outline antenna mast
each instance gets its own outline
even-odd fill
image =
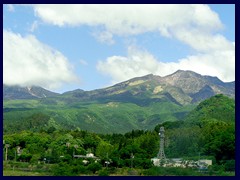
[[[165,138],[164,134],[164,130],[165,132],[164,127],[160,127],[159,133],[160,139],[160,148],[158,153],[157,158],[163,160],[161,159],[166,159],[164,151],[164,136]]]

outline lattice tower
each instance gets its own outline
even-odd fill
[[[164,136],[165,138],[164,133],[164,127],[160,127],[159,133],[160,139],[160,146],[159,151],[157,157],[159,159],[166,159],[164,151]]]

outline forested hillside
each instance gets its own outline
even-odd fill
[[[158,76],[152,74],[141,77],[137,77],[105,88],[88,91],[78,89],[60,94],[49,91],[37,86],[28,87],[12,86],[8,86],[4,85],[3,106],[4,133],[20,132],[23,130],[29,130],[36,132],[53,128],[60,130],[65,129],[69,130],[78,128],[92,132],[108,134],[109,133],[125,133],[132,130],[153,130],[156,125],[162,123],[169,121],[180,121],[184,119],[188,113],[196,107],[200,102],[217,94],[221,93],[229,97],[234,99],[235,95],[235,82],[227,83],[223,82],[216,77],[204,76],[191,71],[185,71],[179,70],[174,73],[164,77]],[[206,116],[205,112],[201,112]]]
[[[160,122],[182,120],[187,114],[191,110],[196,106],[193,105],[183,106],[164,100],[157,102],[152,102],[144,107],[131,102],[109,102],[105,103],[93,102],[81,102],[67,103],[63,101],[57,101],[56,103],[50,104],[51,99],[40,101],[36,100],[12,100],[4,102],[3,116],[4,120],[4,133],[19,132],[23,130],[30,130],[34,132],[38,132],[41,130],[46,130],[50,128],[61,129],[67,129],[69,130],[78,128],[92,132],[108,134],[109,133],[125,133],[134,129],[152,130]]]
[[[32,164],[45,161],[51,164],[55,164],[50,172],[54,175],[59,175],[62,173],[66,175],[75,175],[102,172],[106,161],[110,162],[109,166],[114,171],[115,168],[133,167],[133,168],[142,169],[142,173],[146,175],[150,175],[155,173],[150,159],[157,156],[159,148],[159,127],[162,126],[165,128],[165,153],[167,158],[179,158],[190,159],[207,158],[213,160],[212,172],[225,171],[233,171],[235,167],[235,104],[234,100],[222,95],[217,95],[200,103],[194,110],[189,113],[185,120],[169,122],[165,122],[158,125],[152,131],[146,130],[133,130],[127,133],[123,134],[114,133],[110,134],[98,134],[78,129],[68,130],[63,130],[57,129],[52,126],[47,129],[42,129],[37,132],[29,131],[22,131],[18,133],[4,134],[5,147],[9,143],[8,154],[8,159],[28,162]],[[85,155],[91,152],[100,159],[97,164],[90,161],[88,165],[84,165],[80,159],[73,159],[73,154],[80,155]],[[22,151],[19,155],[14,154],[19,145]],[[42,121],[48,117],[42,116],[38,116]],[[131,159],[132,155],[134,155],[134,159]],[[60,168],[64,165],[65,168]]]

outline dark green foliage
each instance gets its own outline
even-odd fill
[[[144,171],[144,175],[151,176],[198,176],[203,175],[199,173],[195,170],[187,168],[171,167],[153,167],[149,169]]]
[[[22,131],[18,133],[4,134],[5,144],[9,144],[8,153],[8,159],[13,160],[29,162],[34,165],[39,162],[42,164],[53,164],[53,175],[73,176],[83,174],[96,174],[106,176],[116,171],[116,168],[132,167],[138,169],[142,169],[145,175],[197,175],[198,173],[190,169],[152,167],[151,158],[156,157],[159,149],[159,137],[158,133],[161,126],[165,127],[165,153],[167,158],[180,158],[193,160],[204,159],[213,159],[213,166],[209,167],[209,173],[213,175],[217,173],[222,174],[226,171],[234,171],[235,167],[235,123],[233,117],[235,112],[232,100],[221,95],[219,95],[203,102],[194,110],[190,114],[186,120],[168,122],[164,122],[155,126],[154,130],[132,130],[124,134],[98,134],[76,128],[73,130],[59,129],[55,127],[52,119],[52,124],[45,130],[39,132],[33,131]],[[43,113],[34,113],[28,117],[33,126],[38,121],[50,120],[49,116]],[[73,158],[73,155],[85,155],[91,152],[100,159],[96,163],[94,159],[85,159],[89,162],[85,165],[82,159]],[[17,145],[21,147],[22,153],[20,156],[15,154]],[[106,168],[105,160],[110,162]],[[231,120],[224,120],[228,115]],[[194,117],[194,121],[190,121],[190,117]],[[213,113],[209,113],[209,106]],[[5,145],[4,146],[4,158],[5,156]],[[221,118],[217,115],[221,113]]]
[[[200,103],[194,110],[190,112],[186,119],[186,122],[193,124],[199,125],[199,127],[201,127],[207,122],[212,120],[213,119],[230,123],[235,121],[235,104],[234,100],[225,96],[221,94],[214,96]]]
[[[51,117],[47,114],[40,112],[34,112],[34,110],[29,110],[22,112],[22,113],[18,111],[19,112],[13,111],[8,113],[11,113],[9,114],[11,119],[11,121],[7,122],[5,120],[4,125],[7,132],[17,132],[25,130],[30,130],[36,132],[38,132],[47,125],[50,118]],[[30,115],[23,117],[26,112],[30,112]],[[17,117],[11,117],[11,116],[15,115]],[[19,113],[19,117],[18,115]]]
[[[234,100],[222,95],[217,95],[200,103],[192,112],[191,111],[185,121],[167,122],[161,124],[155,127],[155,131],[159,133],[160,126],[164,126],[166,131],[165,146],[165,152],[168,157],[178,157],[197,156],[200,152],[200,154],[210,156],[214,156],[218,164],[222,160],[228,160],[235,159],[235,105]]]
[[[172,122],[168,121],[169,122],[165,122],[156,126],[154,129],[157,133],[158,133],[161,126],[165,127],[164,128],[169,130],[170,129],[176,129],[182,127],[184,127],[185,123],[185,121],[176,121]]]
[[[152,161],[150,159],[144,158],[145,159],[141,158],[134,158],[132,161],[132,163],[133,167],[137,168],[148,169],[152,167],[153,165]]]
[[[48,134],[53,133],[56,129],[56,128],[52,126],[48,128],[47,131]]]
[[[19,156],[18,156],[17,160],[20,161],[25,162],[29,162],[31,160],[32,156],[31,154],[27,153],[23,153]]]
[[[94,163],[89,164],[87,167],[87,169],[94,173],[96,173],[96,171],[98,171],[102,169],[102,165],[98,163],[92,162]]]
[[[209,122],[203,129],[203,138],[205,143],[204,144],[204,152],[207,154],[215,156],[217,161],[229,159],[235,159],[235,127],[233,124],[229,124],[221,121],[212,121],[214,122]]]
[[[62,163],[63,162],[70,163],[72,161],[73,157],[71,155],[67,154],[65,155],[64,156],[64,157],[60,159]]]
[[[53,175],[56,176],[72,176],[76,175],[74,172],[74,171],[70,165],[68,163],[64,162],[60,162],[60,163],[54,166],[53,171]]]
[[[109,172],[105,169],[103,169],[99,171],[98,174],[100,176],[109,176]]]
[[[167,100],[160,101],[149,98],[147,105],[142,106],[133,102],[126,98],[126,101],[118,101],[106,100],[106,102],[98,101],[80,101],[74,98],[72,102],[68,99],[56,97],[56,99],[52,98],[48,99],[32,100],[4,100],[4,133],[8,133],[19,132],[23,130],[30,130],[35,132],[44,131],[50,133],[58,129],[73,129],[80,128],[80,129],[98,133],[125,133],[131,131],[132,129],[136,130],[140,129],[149,130],[153,129],[157,124],[169,121],[174,121],[182,119],[187,115],[185,114],[195,107],[195,105],[183,106]],[[140,97],[136,97],[142,104],[147,103],[140,98]],[[55,103],[45,103],[49,101],[55,101]]]
[[[235,171],[235,160],[227,160],[225,163],[225,170],[228,171]]]

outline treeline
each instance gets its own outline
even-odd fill
[[[212,159],[214,164],[220,167],[224,166],[224,170],[229,171],[234,171],[235,167],[235,148],[234,144],[235,140],[235,129],[233,125],[220,122],[210,122],[204,127],[200,129],[198,126],[192,127],[174,127],[179,122],[167,122],[157,126],[154,131],[134,130],[125,134],[116,134],[102,135],[79,130],[70,131],[62,130],[56,130],[52,132],[39,132],[37,133],[26,131],[16,134],[4,135],[5,145],[9,143],[8,154],[8,159],[36,164],[38,161],[53,164],[58,164],[59,169],[63,165],[70,168],[71,164],[79,163],[79,169],[78,173],[88,172],[81,159],[74,159],[72,155],[85,155],[92,152],[100,160],[92,166],[97,169],[106,166],[114,168],[133,167],[133,168],[148,169],[152,167],[151,158],[156,157],[159,149],[159,138],[158,134],[159,126],[165,126],[166,133],[165,148],[165,153],[168,158],[176,158],[193,159],[198,160],[199,155],[201,159]],[[21,147],[21,154],[16,153],[18,145]],[[91,165],[93,160],[87,159]]]
[[[40,130],[39,132],[23,131],[19,133],[7,134],[4,135],[4,159],[6,156],[6,145],[9,144],[7,156],[8,160],[13,160],[27,162],[31,164],[42,163],[55,164],[54,169],[54,175],[63,174],[66,169],[70,169],[72,174],[86,173],[99,171],[103,174],[107,172],[101,171],[102,167],[115,168],[121,168],[130,167],[140,169],[149,169],[149,173],[154,169],[150,159],[157,156],[159,149],[159,129],[162,125],[165,129],[165,154],[167,158],[179,158],[196,160],[201,159],[213,159],[213,169],[225,171],[235,171],[235,115],[235,105],[234,101],[221,95],[217,95],[199,104],[189,115],[186,120],[182,121],[169,122],[165,122],[156,126],[153,131],[136,130],[123,134],[98,134],[78,129],[72,130],[59,130],[54,127],[50,127],[45,130]],[[85,155],[92,152],[99,160],[88,158],[85,165],[81,159],[72,158],[75,155]]]

